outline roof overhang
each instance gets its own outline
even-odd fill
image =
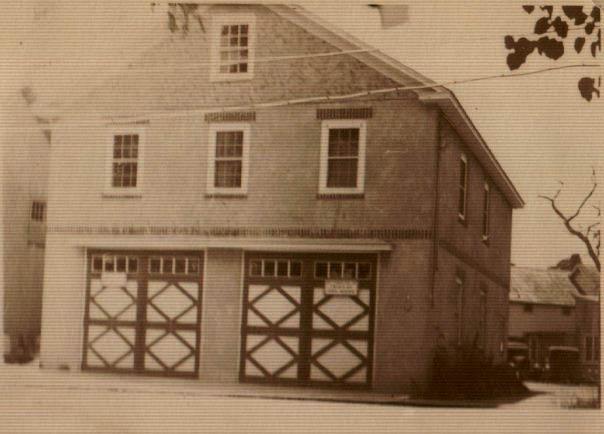
[[[521,196],[499,163],[481,135],[453,93],[453,92],[447,89],[445,91],[429,95],[425,95],[420,97],[423,102],[437,105],[448,120],[481,164],[490,178],[501,191],[513,208],[522,208],[525,203]]]
[[[99,235],[78,238],[77,243],[80,247],[92,249],[139,250],[194,250],[217,249],[230,249],[252,251],[304,252],[360,253],[385,252],[393,250],[391,243],[376,239],[303,239],[281,238],[241,238],[231,237],[217,238],[174,236],[167,237],[157,236],[131,235],[107,236]]]
[[[341,50],[365,50],[352,55],[353,57],[405,87],[410,87],[415,94],[425,103],[438,105],[447,118],[481,163],[489,176],[514,208],[520,208],[524,206],[524,201],[500,165],[473,123],[453,93],[445,87],[440,85],[368,44],[328,23],[300,6],[294,5],[266,5],[270,10],[328,42]]]

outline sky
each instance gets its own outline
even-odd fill
[[[590,187],[592,167],[599,168],[603,149],[604,116],[602,99],[587,102],[578,95],[577,80],[584,75],[597,75],[601,70],[575,68],[519,77],[495,79],[449,86],[455,93],[526,202],[526,207],[514,212],[512,260],[516,265],[547,267],[576,252],[583,254],[584,261],[589,261],[584,246],[567,232],[546,201],[537,197],[541,194],[552,195],[564,183],[559,199],[561,208],[572,213]],[[50,106],[82,96],[168,35],[164,2],[113,0],[98,1],[52,0],[24,0],[12,2],[0,17],[0,92],[13,91],[27,84],[33,88],[41,104]],[[509,73],[505,60],[508,53],[503,44],[504,35],[531,35],[537,11],[530,16],[521,9],[522,1],[499,1],[408,1],[407,21],[399,26],[382,30],[378,12],[362,1],[334,2],[301,0],[297,2],[324,19],[374,46],[439,83]],[[601,53],[595,61],[588,55],[577,55],[567,46],[566,55],[556,62],[533,53],[518,72],[527,72],[560,65],[601,62]],[[595,218],[588,215],[581,223],[587,224]]]

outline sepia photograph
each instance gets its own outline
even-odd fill
[[[540,4],[512,1],[409,0],[275,1],[24,0],[3,2],[0,28],[0,433],[496,432],[603,433],[601,406],[600,236],[604,134],[600,0],[556,1]]]

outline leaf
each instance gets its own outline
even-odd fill
[[[590,15],[593,19],[595,23],[599,23],[600,22],[601,14],[600,16],[601,10],[600,12],[600,7],[596,6],[594,6],[592,10]]]
[[[592,57],[596,57],[596,54],[599,47],[598,41],[593,41],[595,42],[592,42],[590,47],[591,51]]]
[[[522,5],[523,9],[529,14],[531,14],[534,10],[535,6],[531,5]]]
[[[576,25],[582,25],[588,17],[583,11],[583,6],[562,6],[562,9],[565,15],[570,19],[574,20]]]
[[[586,34],[590,35],[593,31],[595,26],[593,22],[589,22],[591,23],[587,23],[584,28]]]
[[[553,11],[553,6],[549,5],[545,6],[541,6],[541,10],[547,11],[549,16],[549,18],[551,18]]]
[[[576,39],[574,45],[576,52],[579,53],[581,52],[586,41],[587,40],[583,37],[579,37],[577,38]]]
[[[557,34],[562,38],[566,38],[566,37],[568,33],[568,24],[559,17],[556,17],[552,24]]]
[[[549,30],[550,24],[550,20],[546,17],[541,17],[535,24],[534,33],[537,34],[541,34],[545,33]]]
[[[563,56],[564,52],[564,46],[563,42],[552,38],[546,37],[541,37],[537,42],[537,47],[539,54],[544,54],[551,59],[556,60]]]
[[[506,35],[504,39],[505,48],[509,50],[514,48],[515,44],[514,38],[510,35]]]
[[[579,80],[578,85],[579,91],[582,97],[588,101],[591,101],[594,93],[600,98],[600,91],[595,86],[595,79],[588,77],[584,77]]]

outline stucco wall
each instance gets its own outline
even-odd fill
[[[562,313],[563,306],[539,305],[533,305],[533,312],[524,312],[524,304],[520,303],[510,303],[509,336],[516,337],[523,337],[526,333],[539,332],[562,332],[570,334],[574,334],[576,330],[575,308],[571,308],[570,316]]]
[[[461,322],[462,326],[462,344],[467,345],[473,344],[476,337],[482,335],[479,329],[481,311],[480,292],[483,287],[487,294],[487,307],[485,353],[493,357],[496,362],[503,360],[504,356],[502,349],[506,341],[508,316],[507,301],[508,294],[507,289],[494,282],[490,278],[442,248],[439,251],[439,264],[434,295],[434,302],[435,306],[432,326],[436,341],[451,349],[457,347],[458,320],[458,306],[456,278],[458,271],[464,274],[464,293]]]
[[[242,284],[242,263],[243,250],[225,250],[209,249],[206,255],[205,276],[204,281],[203,296],[201,348],[200,380],[207,382],[237,382],[239,373],[240,336],[241,328]]]
[[[486,268],[500,280],[509,285],[510,275],[512,208],[494,184],[490,183],[490,226],[488,244],[482,241],[482,224],[484,200],[484,182],[489,181],[477,160],[464,145],[448,122],[443,121],[441,125],[442,143],[439,212],[439,237],[470,258],[480,266]],[[460,157],[464,152],[468,160],[467,200],[466,205],[466,223],[459,222],[458,214]]]
[[[2,157],[3,173],[2,181],[3,243],[2,257],[4,272],[4,317],[5,333],[16,336],[25,335],[34,337],[40,333],[40,325],[43,265],[42,254],[43,228],[35,239],[30,239],[29,227],[33,224],[30,219],[30,213],[32,200],[44,200],[46,195],[49,144],[43,134],[41,128],[19,94],[2,101],[9,114],[1,130],[0,143],[3,153]],[[28,241],[38,241],[38,246],[31,245]]]
[[[431,242],[418,240],[396,243],[392,252],[380,255],[376,310],[375,341],[374,389],[385,391],[417,391],[417,387],[426,386],[431,366],[430,354],[433,344],[428,335],[428,320],[431,313],[428,300],[430,276],[429,269]]]
[[[160,225],[240,226],[271,226],[341,228],[399,228],[430,229],[433,203],[431,199],[433,182],[435,113],[414,100],[370,103],[374,110],[373,118],[367,120],[367,149],[364,199],[318,199],[321,121],[316,119],[316,106],[310,105],[260,110],[251,126],[250,160],[248,193],[246,198],[207,198],[206,183],[209,125],[200,117],[153,120],[144,127],[146,134],[142,198],[120,198],[104,196],[107,139],[110,129],[78,127],[57,132],[52,155],[53,172],[50,181],[52,205],[49,210],[49,226]]]
[[[85,248],[78,246],[77,239],[50,234],[47,238],[47,246],[45,258],[45,268],[43,302],[42,329],[40,362],[43,367],[52,368],[68,368],[72,370],[80,370],[82,350],[84,308],[86,284],[86,257]]]

